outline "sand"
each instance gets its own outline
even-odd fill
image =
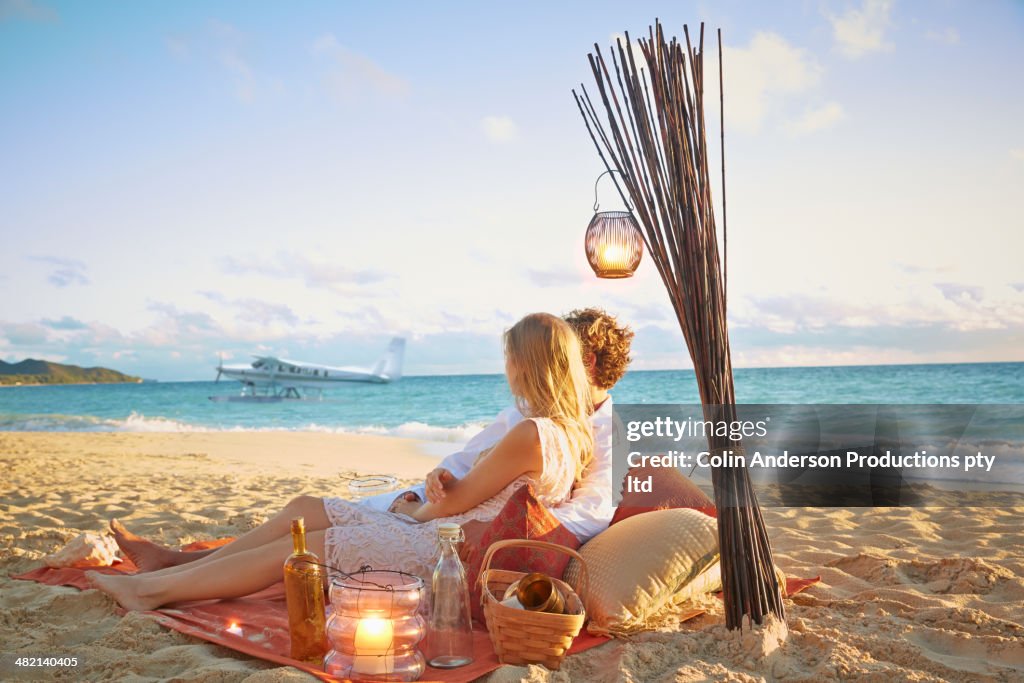
[[[711,613],[684,624],[609,643],[567,660],[559,672],[551,673],[541,667],[502,667],[486,681],[818,681],[823,680],[902,681],[1024,681],[1024,507],[1008,496],[1004,505],[986,507],[869,509],[765,508],[778,565],[790,576],[822,576],[821,583],[787,601],[787,621],[737,634],[725,629],[720,607],[711,600]],[[275,432],[158,434],[102,433],[0,433],[0,655],[79,655],[86,666],[57,680],[133,680],[270,681],[315,679],[296,670],[255,659],[164,629],[143,615],[118,616],[105,595],[8,579],[8,575],[41,566],[40,558],[83,531],[101,532],[111,516],[121,518],[132,528],[165,543],[177,544],[244,532],[298,494],[345,495],[348,487],[339,473],[391,473],[408,481],[419,477],[435,464],[434,451],[414,441],[387,437]]]

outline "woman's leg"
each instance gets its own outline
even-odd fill
[[[132,559],[142,573],[225,557],[265,545],[290,534],[290,521],[296,517],[304,517],[307,532],[323,530],[331,525],[326,514],[322,498],[311,496],[300,496],[289,502],[279,513],[263,524],[224,546],[206,551],[194,552],[173,550],[150,541],[129,531],[115,519],[111,521],[110,528],[121,550]]]
[[[91,572],[85,573],[91,585],[113,597],[122,607],[131,610],[148,610],[171,603],[194,600],[238,598],[256,592],[271,585],[282,578],[282,566],[292,549],[290,538],[281,538],[263,546],[237,552],[218,558],[179,567],[173,574],[149,573],[134,575],[108,575]],[[307,532],[307,547],[320,557],[324,557],[324,531]]]

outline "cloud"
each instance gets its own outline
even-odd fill
[[[56,320],[52,319],[43,319],[39,322],[45,326],[55,330],[70,331],[88,329],[88,324],[66,315],[61,318]]]
[[[969,286],[952,283],[937,283],[935,286],[942,294],[947,299],[951,301],[978,302],[982,302],[983,288],[975,286]]]
[[[836,102],[830,102],[822,106],[807,110],[801,118],[789,124],[788,128],[790,132],[795,134],[810,133],[830,128],[843,119],[845,114],[841,105]]]
[[[610,314],[617,317],[619,321],[634,327],[655,323],[662,324],[670,322],[675,325],[675,315],[667,296],[662,300],[655,302],[639,303],[633,299],[621,296],[605,295],[605,303],[599,304]]]
[[[255,274],[273,278],[300,279],[310,288],[350,292],[361,286],[378,283],[390,279],[392,275],[374,269],[354,270],[332,263],[317,261],[296,253],[285,253],[277,256],[275,260],[267,261],[253,259],[247,260],[229,256],[222,260],[224,271],[230,274]]]
[[[952,27],[948,27],[942,30],[928,30],[925,35],[928,40],[949,45],[954,45],[960,43],[960,36],[958,31]]]
[[[0,0],[0,22],[17,20],[39,22],[56,22],[59,18],[58,13],[52,8],[31,0]]]
[[[844,56],[855,59],[874,52],[889,51],[894,47],[885,40],[885,34],[891,22],[890,15],[892,7],[892,0],[865,0],[860,8],[852,8],[841,15],[828,15],[837,48]]]
[[[299,326],[300,318],[288,305],[269,302],[262,299],[249,298],[239,299],[229,299],[218,292],[206,291],[200,291],[201,295],[210,300],[233,309],[236,318],[250,324],[254,323],[264,326],[270,326],[278,322],[291,326]]]
[[[38,346],[46,344],[49,338],[48,329],[37,323],[5,323],[0,323],[0,336],[4,337],[11,344],[17,346]]]
[[[784,335],[819,334],[829,330],[849,335],[855,331],[883,327],[902,330],[913,349],[913,331],[927,327],[960,332],[987,330],[1024,330],[1024,292],[1011,285],[984,287],[971,284],[946,282],[932,283],[920,280],[893,282],[885,300],[881,302],[842,297],[834,293],[824,292],[817,294],[757,295],[730,299],[730,322],[734,329],[761,334]],[[842,334],[832,340],[837,347],[844,346]]]
[[[234,95],[241,101],[247,103],[253,102],[255,98],[255,79],[251,66],[239,53],[232,49],[225,49],[220,55],[219,60],[221,65],[231,76],[234,83]]]
[[[63,288],[75,284],[86,285],[90,282],[85,273],[87,266],[81,261],[50,256],[30,256],[32,260],[49,264],[56,267],[47,278],[52,285]]]
[[[1015,148],[1010,150],[1010,154],[1011,158],[1018,160],[1024,161],[1024,148]]]
[[[886,338],[885,344],[850,344],[843,348],[806,344],[790,344],[776,347],[750,348],[740,343],[733,343],[732,361],[734,369],[786,367],[818,367],[939,363],[984,362],[1012,359],[1013,354],[1005,349],[988,343],[984,338],[974,334],[966,338],[957,335],[955,339],[957,348],[944,348],[928,350],[918,350],[902,347],[899,338]],[[743,401],[743,376],[739,375],[737,381],[740,398]],[[886,400],[884,396],[876,393],[878,401]],[[964,348],[972,348],[971,352],[965,355]],[[982,350],[978,347],[982,344],[986,345]],[[773,393],[779,389],[767,389]]]
[[[164,44],[170,54],[175,58],[182,61],[188,59],[191,55],[191,50],[188,42],[185,38],[178,36],[168,36],[164,38]]]
[[[213,61],[227,78],[232,95],[239,101],[245,104],[250,104],[268,96],[280,95],[285,89],[281,79],[265,73],[253,66],[250,46],[251,40],[249,35],[230,23],[213,20],[208,23],[205,35],[197,37],[196,42],[202,46],[205,59]],[[172,54],[181,59],[189,58],[192,51],[190,44],[184,38],[175,37],[165,39],[165,43]],[[204,66],[208,66],[209,62],[204,62]]]
[[[402,78],[387,71],[368,58],[341,45],[333,34],[329,33],[317,38],[311,46],[312,54],[327,61],[331,67],[324,77],[324,86],[335,98],[342,102],[351,102],[362,98],[369,93],[391,97],[400,97],[406,95],[410,88],[408,82]]]
[[[518,128],[514,121],[510,118],[502,116],[485,116],[480,123],[480,127],[484,134],[490,141],[500,143],[505,143],[513,140],[518,137]]]
[[[924,274],[929,275],[933,274],[937,275],[950,273],[954,271],[950,265],[935,266],[930,264],[926,265],[907,263],[900,261],[895,261],[896,268],[902,272],[912,275]]]
[[[759,131],[769,112],[783,107],[788,100],[813,88],[820,80],[823,69],[808,51],[793,45],[777,34],[769,32],[758,32],[746,47],[723,46],[725,112],[728,128],[736,128],[751,133]],[[705,100],[717,117],[718,94],[717,64],[712,68],[716,76],[705,83]],[[710,66],[706,59],[705,68]]]
[[[808,50],[795,46],[777,33],[769,31],[758,31],[746,46],[723,45],[723,61],[726,128],[752,133],[758,132],[770,114],[784,108],[792,101],[813,88],[820,82],[824,69]],[[718,61],[717,48],[712,40],[711,46],[706,46],[704,96],[707,120],[718,120],[719,98]],[[631,52],[638,68],[647,73],[646,60],[640,47],[637,36],[632,36]],[[618,59],[617,41],[626,39],[623,34],[612,34],[613,48],[603,52],[611,70],[611,55]]]
[[[581,283],[581,276],[577,273],[564,270],[552,269],[554,270],[543,270],[530,268],[527,272],[530,282],[534,285],[540,287],[576,286]]]
[[[197,293],[207,299],[216,303],[224,304],[228,304],[230,300],[224,295],[222,293],[210,290],[198,290]]]
[[[385,318],[380,311],[375,306],[364,305],[352,310],[339,310],[335,312],[340,318],[345,320],[351,325],[358,328],[369,329],[385,329],[394,327],[398,321]]]
[[[623,322],[639,324],[644,323],[670,321],[675,322],[674,312],[671,306],[667,302],[663,304],[645,304],[633,305],[628,308],[628,319]]]
[[[189,335],[219,333],[220,326],[215,319],[205,312],[195,311],[182,311],[172,304],[163,302],[150,302],[147,306],[148,310],[158,313],[164,321],[169,323],[174,331]]]
[[[344,361],[351,357],[340,353],[353,347],[344,343],[373,336],[348,328],[327,334],[302,324],[288,307],[255,300],[225,300],[234,306],[234,315],[216,315],[196,310],[184,310],[165,302],[150,302],[146,308],[157,316],[142,328],[125,333],[101,323],[79,323],[66,315],[63,319],[23,323],[0,321],[0,357],[18,360],[28,356],[70,362],[81,365],[101,365],[144,376],[171,379],[194,378],[210,378],[219,351],[226,357],[244,357],[259,349],[272,353],[282,353],[285,344],[296,346],[311,358],[321,359],[320,347],[328,340],[336,339],[339,352],[322,357]],[[375,337],[373,343],[374,351],[366,357],[377,357],[386,344]]]

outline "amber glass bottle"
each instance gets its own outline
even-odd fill
[[[325,626],[325,606],[321,567],[317,556],[307,550],[303,517],[292,519],[291,528],[294,551],[284,563],[284,580],[289,621],[292,658],[320,666],[328,649]]]

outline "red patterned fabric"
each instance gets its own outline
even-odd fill
[[[282,582],[257,593],[237,600],[209,601],[181,603],[170,609],[145,612],[165,627],[265,660],[295,667],[325,681],[342,680],[327,674],[320,668],[290,658],[290,643],[287,611]],[[487,630],[480,628],[473,631],[473,663],[454,669],[427,668],[420,682],[451,683],[464,683],[480,678],[501,666],[496,657]],[[87,570],[96,570],[102,573],[132,573],[136,569],[129,559],[113,568],[69,568],[53,569],[45,566],[12,578],[30,580],[49,585],[72,586],[83,590],[89,587],[84,575]],[[570,656],[607,642],[608,638],[583,632],[576,637],[569,651]],[[201,550],[222,545],[233,539],[198,542],[181,549],[186,550]],[[232,621],[242,629],[242,637],[227,633],[224,628]],[[251,639],[244,634],[260,634]]]
[[[538,540],[578,549],[580,544],[576,536],[562,525],[535,496],[532,486],[528,484],[519,488],[508,501],[498,516],[484,532],[478,546],[467,548],[466,570],[471,592],[471,601],[474,619],[484,624],[481,602],[481,590],[477,583],[485,550],[496,541],[511,539]],[[521,572],[539,572],[561,579],[570,558],[567,554],[530,548],[513,548],[503,550],[493,556],[490,568]]]
[[[717,510],[713,501],[688,478],[676,469],[656,467],[638,467],[630,470],[628,477],[637,477],[642,480],[652,477],[651,493],[631,492],[624,492],[625,479],[623,483],[623,497],[611,521],[612,525],[634,515],[656,510],[680,508],[694,509],[713,517],[717,517]]]

